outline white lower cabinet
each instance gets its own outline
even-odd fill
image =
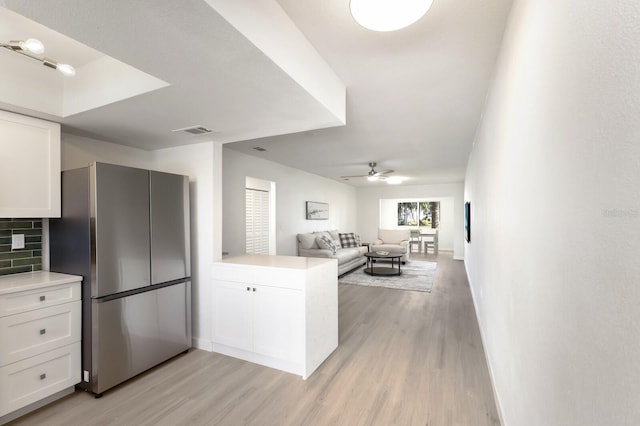
[[[0,349],[0,365],[5,365],[43,353],[49,350],[68,345],[80,341],[80,328],[76,325],[81,323],[81,310],[80,301],[59,305],[4,317],[0,317],[0,341],[4,343]]]
[[[72,392],[74,385],[80,382],[81,366],[80,352],[81,324],[80,277],[46,272],[34,272],[0,277],[0,425],[40,406],[65,392]]]
[[[215,304],[214,308],[215,322],[215,341],[222,344],[245,350],[253,350],[252,331],[252,310],[253,300],[249,283],[239,283],[227,281],[216,281],[215,292]]]
[[[253,352],[258,354],[276,358],[289,362],[296,362],[300,360],[304,349],[303,330],[304,321],[302,291],[292,289],[226,281],[216,281],[216,342]]]
[[[76,342],[71,345],[62,347],[0,368],[0,413],[5,414],[12,412],[80,382],[80,343]]]
[[[335,260],[277,256],[248,255],[227,259],[214,265],[214,286],[213,351],[296,374],[306,379],[331,353],[337,346],[338,340],[337,283],[337,264]]]
[[[299,362],[304,354],[304,300],[302,291],[289,289],[256,285],[253,303],[253,352],[290,362]]]

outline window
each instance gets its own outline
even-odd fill
[[[434,229],[440,228],[440,201],[434,202],[421,201],[419,202],[399,202],[397,205],[397,226],[416,226]]]

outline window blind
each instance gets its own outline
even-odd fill
[[[252,189],[246,189],[246,253],[251,254],[269,254],[269,192]]]

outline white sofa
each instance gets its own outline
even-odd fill
[[[366,259],[363,254],[367,252],[367,247],[359,245],[356,247],[343,247],[340,241],[339,232],[336,230],[299,234],[297,236],[297,250],[298,256],[328,258],[336,259],[338,263],[338,275],[342,275],[366,263]],[[333,241],[337,246],[335,252],[327,248],[321,248],[317,239],[324,236],[327,237]]]
[[[378,234],[378,239],[373,242],[371,249],[371,252],[386,251],[392,254],[402,254],[401,260],[404,264],[408,259],[408,250],[411,231],[408,229],[379,229]]]

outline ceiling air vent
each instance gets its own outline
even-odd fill
[[[184,128],[172,130],[172,132],[185,132],[194,135],[198,135],[205,134],[214,133],[214,131],[210,129],[200,125],[195,125],[197,126],[192,126]]]

